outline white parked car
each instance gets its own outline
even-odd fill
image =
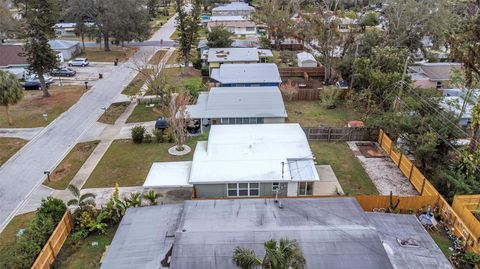
[[[25,81],[38,81],[39,83],[38,75],[36,74],[30,74],[25,77]],[[48,75],[43,75],[45,82],[46,85],[52,84],[54,81],[52,77]]]
[[[89,62],[87,58],[76,58],[68,62],[68,66],[79,66],[84,67],[89,65]]]

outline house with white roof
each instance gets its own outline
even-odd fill
[[[413,81],[415,86],[424,89],[430,89],[434,88],[439,89],[445,89],[450,87],[450,78],[454,69],[462,69],[462,63],[444,62],[439,62],[437,63],[422,63],[418,65],[409,67],[409,73]]]
[[[224,64],[220,66],[220,68],[212,70],[210,77],[217,87],[249,87],[272,86],[280,86],[282,81],[280,75],[277,65],[272,63],[252,63],[248,64]]]
[[[54,40],[47,41],[52,49],[53,50],[59,53],[61,53],[62,58],[61,56],[60,62],[63,62],[64,60],[68,60],[80,54],[81,52],[80,42],[79,41],[75,41],[63,40],[56,39]]]
[[[459,117],[459,126],[467,126],[471,124],[472,118],[472,112],[473,108],[477,101],[480,95],[480,89],[476,89],[469,93],[466,89],[444,89],[443,92],[443,99],[440,103],[440,106],[446,111],[453,113]]]
[[[297,63],[298,67],[317,67],[318,64],[315,58],[311,53],[306,52],[302,52],[297,54]]]
[[[242,2],[231,2],[231,3],[224,5],[219,6],[212,9],[212,16],[236,16],[249,17],[252,12],[256,11],[254,7],[250,6],[246,3]]]
[[[266,63],[268,58],[273,57],[272,51],[267,49],[249,48],[209,48],[202,56],[209,65],[210,74],[212,69],[219,68],[223,64],[233,64],[256,63]]]
[[[201,121],[201,132],[207,130],[209,125],[224,124],[253,124],[284,123],[287,115],[282,96],[278,87],[214,87],[208,92],[202,92],[197,99],[197,104],[187,106],[187,111],[189,118]]]
[[[193,187],[196,197],[203,198],[244,197],[301,196],[315,195],[314,186],[320,179],[314,161],[314,157],[305,134],[300,125],[296,124],[223,125],[213,125],[210,131],[208,141],[201,141],[197,142],[192,162],[154,163],[151,168],[144,184],[145,188]]]
[[[247,37],[248,36],[254,36],[257,34],[256,29],[256,24],[252,21],[248,20],[241,16],[212,16],[207,23],[207,28],[209,32],[215,27],[224,27],[228,30],[233,34],[237,36]]]

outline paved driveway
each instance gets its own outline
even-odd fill
[[[44,129],[0,168],[0,232],[4,228],[31,193],[45,178],[44,171],[52,170],[64,157],[77,142],[78,138],[96,122],[103,112],[102,107],[107,107],[116,99],[123,89],[136,74],[129,66],[134,59],[146,55],[152,56],[157,48],[153,47],[141,47],[139,51],[127,62],[117,67],[110,76],[102,80],[98,80],[89,92],[85,93],[78,102]],[[153,36],[151,41],[155,41],[159,38],[169,37],[175,29],[173,17]]]

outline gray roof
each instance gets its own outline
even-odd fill
[[[212,9],[212,11],[254,11],[255,9],[254,7],[250,6],[246,3],[242,2],[233,2],[226,5],[219,6]]]
[[[137,269],[146,268],[159,268],[162,259],[171,248],[174,241],[174,237],[183,207],[182,204],[157,206],[137,208],[132,208],[128,209],[118,228],[114,238],[102,263],[101,268],[114,268],[119,269],[124,268],[128,269],[133,268]]]
[[[53,50],[62,50],[71,48],[75,46],[80,45],[80,42],[78,41],[60,40],[57,39],[53,40],[49,40],[48,42],[50,46]]]
[[[252,63],[248,64],[224,64],[220,66],[220,68],[212,70],[211,78],[221,83],[228,83],[226,84],[235,83],[281,83],[282,81],[276,64],[270,63]]]
[[[259,53],[257,48],[210,48],[208,54],[208,62],[221,62],[219,63],[228,62],[241,62],[245,61],[250,62],[259,62]]]
[[[177,225],[170,265],[171,269],[237,268],[231,261],[234,248],[240,246],[253,249],[260,258],[264,255],[263,242],[269,239],[289,238],[297,240],[307,261],[307,268],[452,268],[446,259],[414,216],[395,214],[376,213],[372,214],[364,212],[354,198],[301,198],[279,199],[283,207],[279,208],[272,199],[204,200],[186,201],[183,206],[183,211]],[[155,240],[160,241],[160,234],[165,233],[164,222],[170,222],[169,217],[175,219],[176,211],[172,214],[170,207],[159,206],[147,211],[142,208],[131,208],[128,212],[137,211],[134,222],[131,217],[123,220],[112,243],[102,268],[123,268],[116,265],[134,268],[161,268],[160,264],[144,263],[137,259],[138,255],[146,256],[143,252],[158,255],[157,262],[163,259],[164,252],[155,250],[151,244]],[[415,238],[420,244],[421,248],[408,248],[395,245],[396,238]],[[106,264],[108,259],[120,259],[117,263]],[[118,252],[118,244],[124,246],[127,251]],[[157,242],[163,247],[165,242]],[[147,221],[151,227],[146,226]],[[152,239],[146,236],[151,235]]]
[[[197,104],[188,106],[187,110],[191,118],[235,118],[258,117],[287,117],[287,115],[281,93],[278,87],[214,87],[207,93],[202,93],[197,100]]]

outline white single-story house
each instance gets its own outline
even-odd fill
[[[205,51],[202,57],[208,63],[210,72],[212,69],[219,68],[223,64],[234,64],[257,63],[266,63],[268,58],[273,57],[272,51],[267,49],[249,48],[211,48]]]
[[[75,30],[76,28],[76,23],[58,23],[54,25],[53,28],[57,36],[64,37],[72,36],[76,36]]]
[[[271,86],[279,86],[282,82],[277,65],[273,63],[251,63],[249,64],[223,64],[218,68],[212,70],[210,77],[213,80],[217,87],[248,87]]]
[[[211,16],[207,24],[208,31],[212,31],[212,28],[220,26],[224,27],[232,33],[237,36],[252,36],[256,35],[256,26],[254,22],[246,19],[240,16]]]
[[[279,87],[214,87],[208,92],[204,92],[200,93],[196,104],[187,106],[187,112],[191,119],[197,119],[201,121],[201,131],[207,131],[210,125],[223,124],[253,124],[284,123],[287,114]]]
[[[239,16],[248,17],[251,13],[255,11],[254,7],[250,6],[246,3],[242,2],[231,2],[231,3],[224,5],[219,6],[212,9],[212,16]]]
[[[472,110],[478,99],[480,95],[480,89],[474,90],[467,99],[467,91],[460,89],[444,89],[443,92],[443,99],[440,105],[445,110],[453,113],[459,117],[459,125],[466,126],[470,124],[472,119]]]
[[[317,67],[318,64],[315,58],[311,53],[306,52],[302,52],[297,54],[297,63],[298,67]]]
[[[74,41],[62,40],[54,39],[56,40],[51,40],[48,42],[52,49],[53,50],[61,53],[62,56],[65,61],[73,58],[76,56],[81,53],[81,49],[80,42],[78,41]]]
[[[440,89],[445,89],[450,87],[450,78],[454,69],[462,69],[462,63],[444,62],[439,62],[437,63],[422,63],[418,65],[409,67],[409,73],[413,81],[415,86],[424,89],[429,89],[433,88]]]
[[[201,141],[197,142],[192,162],[153,163],[143,187],[148,188],[161,188],[174,186],[193,187],[196,197],[203,198],[250,197],[271,197],[276,195],[286,197],[305,196],[314,195],[314,184],[320,181],[314,161],[314,157],[305,134],[300,124],[264,124],[242,125],[211,125],[208,141]]]

